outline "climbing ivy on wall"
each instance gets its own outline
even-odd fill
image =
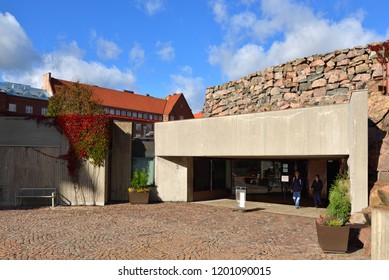
[[[109,116],[105,114],[93,115],[84,115],[74,114],[72,115],[60,115],[55,117],[55,125],[67,138],[69,142],[69,148],[68,153],[60,157],[67,160],[67,163],[68,172],[73,181],[77,181],[82,161],[89,159],[94,166],[103,166],[106,156],[108,148],[110,136],[110,120]]]
[[[370,45],[369,47],[372,51],[376,52],[378,61],[383,65],[385,66],[389,61],[389,40],[386,41],[381,43],[375,44]]]

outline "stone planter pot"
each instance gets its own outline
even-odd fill
[[[129,202],[132,204],[148,204],[149,200],[150,191],[146,191],[144,192],[129,192]]]
[[[349,226],[336,227],[326,226],[320,225],[316,220],[316,225],[318,241],[321,248],[324,252],[333,253],[346,253],[348,248],[349,233],[350,229]]]

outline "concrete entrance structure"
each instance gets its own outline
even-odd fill
[[[357,212],[368,205],[368,183],[367,166],[368,162],[367,97],[367,91],[354,91],[349,104],[323,106],[230,116],[188,120],[156,124],[155,131],[155,153],[156,157],[155,170],[155,180],[159,197],[164,201],[193,201],[193,157],[209,157],[232,158],[236,157],[251,158],[297,158],[301,159],[334,158],[347,158],[351,184],[352,212]]]

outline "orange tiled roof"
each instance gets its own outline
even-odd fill
[[[194,118],[197,119],[202,118],[202,112],[197,112],[199,113],[194,114]]]
[[[174,106],[178,100],[182,95],[181,93],[179,94],[175,94],[167,96],[166,101],[167,101],[164,110],[163,114],[165,115],[169,115],[171,112]]]
[[[171,96],[167,100],[125,91],[120,91],[96,86],[92,86],[93,96],[94,100],[100,100],[103,106],[133,110],[151,113],[161,114],[161,116],[165,112],[169,113],[172,109],[175,103],[178,99]],[[73,82],[51,78],[51,82],[53,87],[54,93],[60,86],[71,86]]]

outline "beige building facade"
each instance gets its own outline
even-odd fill
[[[327,177],[326,163],[336,161],[340,163],[346,161],[351,182],[352,212],[357,212],[368,205],[368,175],[367,168],[368,160],[367,91],[353,91],[349,104],[342,104],[285,110],[180,121],[156,124],[155,131],[155,176],[156,190],[161,200],[166,201],[190,201],[227,196],[233,192],[234,185],[232,176],[239,167],[235,160],[241,160],[264,159],[279,162],[280,172],[285,171],[284,165],[288,167],[287,174],[291,174],[297,165],[289,164],[289,166],[283,162],[303,162],[308,187],[315,174],[323,174],[322,178]],[[203,190],[196,190],[196,186],[202,185],[200,177],[206,173],[197,171],[205,166],[208,160],[211,162],[209,175],[211,184],[216,181],[217,167],[222,163],[225,176],[224,180],[218,181],[218,188]]]

